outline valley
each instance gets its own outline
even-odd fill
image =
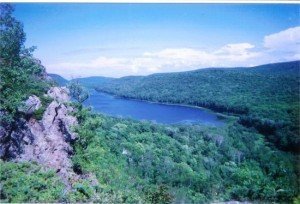
[[[49,64],[46,68],[34,54],[35,47],[27,47],[23,24],[14,15],[14,5],[0,3],[0,203],[147,203],[151,204],[194,203],[300,203],[299,197],[300,95],[300,60],[274,61],[266,57],[267,64],[251,67],[202,67],[203,56],[216,61],[238,62],[252,57],[267,56],[271,48],[263,56],[248,50],[255,47],[248,43],[230,44],[212,53],[185,48],[179,49],[167,49],[157,53],[151,52],[144,53],[141,58],[132,59],[100,57],[96,59],[89,58],[90,63],[82,62],[77,53],[112,52],[124,49],[126,53],[140,48],[122,48],[81,48],[76,44],[89,39],[86,35],[80,33],[81,38],[59,48],[59,57],[53,55],[53,46],[45,59],[72,59],[72,63]],[[45,37],[50,27],[54,26],[55,32],[64,31],[65,26],[55,27],[60,21],[49,22],[50,17],[43,25],[46,32],[35,34],[40,29],[33,26],[25,28],[34,30],[29,42],[42,36],[42,54],[50,47],[43,43],[54,42]],[[42,14],[41,18],[54,8],[61,11],[61,15],[80,5],[41,4],[34,7]],[[99,73],[103,71],[114,76],[129,70],[138,74],[142,67],[145,75],[114,77],[94,76],[88,73]],[[112,14],[103,10],[102,5],[93,4],[94,12],[86,12],[83,16],[99,14],[101,9],[106,15]],[[67,80],[69,70],[73,70],[75,74],[82,73],[90,77]],[[146,73],[173,68],[178,72]],[[22,12],[37,15],[34,8]],[[296,27],[283,32],[297,32]],[[73,28],[69,31],[82,31],[83,26],[78,29]],[[192,71],[184,66],[196,66]],[[81,9],[91,5],[80,4]],[[188,14],[195,4],[183,14]],[[17,4],[19,8],[30,6]],[[74,46],[75,50],[63,49]],[[63,41],[73,38],[71,34]],[[76,13],[77,23],[81,22]],[[120,32],[107,32],[112,35]],[[55,19],[58,12],[54,9]],[[130,18],[130,22],[139,23]],[[284,50],[284,54],[293,52]],[[119,18],[112,18],[114,23]],[[108,41],[110,36],[105,32]],[[144,6],[138,5],[139,10]],[[62,77],[58,73],[65,73]],[[97,42],[94,38],[93,45]]]

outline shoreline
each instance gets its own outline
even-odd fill
[[[162,102],[156,102],[147,100],[132,98],[122,96],[112,93],[104,91],[99,91],[95,89],[92,89],[97,92],[102,93],[108,94],[112,96],[121,98],[122,99],[137,101],[149,103],[154,104],[164,105],[171,106],[176,106],[192,108],[198,109],[209,112],[216,115],[218,117],[222,117],[221,120],[226,120],[234,118],[236,119],[238,117],[233,115],[228,115],[218,112],[216,112],[210,109],[203,107],[193,105],[183,104],[174,103]]]

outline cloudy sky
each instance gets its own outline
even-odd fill
[[[252,66],[267,63],[296,60],[300,60],[300,4],[163,4],[40,4],[15,4],[15,16],[24,23],[24,28],[27,35],[27,46],[37,45],[38,49],[34,52],[36,57],[41,59],[48,72],[59,74],[69,79],[77,77],[98,76],[120,77],[130,75],[146,75],[152,73],[182,71],[211,67],[229,67]]]

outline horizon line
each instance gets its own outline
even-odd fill
[[[192,70],[183,71],[165,72],[159,72],[146,75],[129,75],[118,77],[111,77],[100,75],[96,75],[84,77],[71,77],[71,79],[68,79],[61,75],[56,73],[48,73],[46,67],[46,71],[48,75],[51,74],[55,74],[63,78],[68,81],[70,81],[76,79],[80,79],[92,77],[101,77],[106,78],[119,79],[125,77],[145,77],[157,74],[163,74],[178,73],[191,72],[200,70],[213,69],[243,69],[254,68],[266,65],[280,64],[285,63],[291,63],[296,62],[300,63],[300,60],[293,60],[291,61],[285,61],[269,63],[265,64],[266,63],[262,64],[253,66],[249,66],[231,67],[208,67],[200,68]],[[300,69],[300,66],[299,67]]]

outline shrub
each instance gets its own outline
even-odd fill
[[[4,162],[0,159],[0,181],[1,189],[0,196],[1,194],[0,202],[56,202],[60,200],[64,187],[60,180],[56,175],[54,171],[45,171],[39,166],[35,164],[29,163],[22,163]]]

